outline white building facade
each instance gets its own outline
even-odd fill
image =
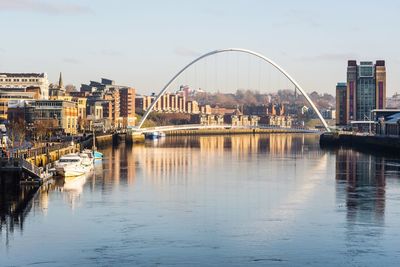
[[[0,90],[9,91],[25,91],[29,87],[36,87],[40,88],[40,93],[41,99],[48,99],[49,95],[49,83],[48,78],[46,73],[0,73]]]

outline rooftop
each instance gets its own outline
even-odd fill
[[[47,77],[46,73],[0,73],[0,77],[37,77],[44,78],[46,75]]]
[[[360,65],[365,66],[373,66],[373,62],[371,61],[362,61],[361,60]]]

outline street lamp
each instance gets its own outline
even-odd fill
[[[369,127],[369,135],[371,135],[371,120],[368,116],[364,114],[364,120],[366,120],[367,119]]]

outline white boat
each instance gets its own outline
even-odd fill
[[[59,175],[66,177],[74,177],[86,174],[87,173],[93,168],[93,164],[92,162],[87,155],[69,154],[61,157],[55,164],[56,173]]]
[[[81,165],[85,167],[83,168],[86,168],[86,172],[88,172],[92,170],[93,169],[93,165],[94,159],[93,155],[91,151],[87,151],[79,154],[79,156],[81,159]]]

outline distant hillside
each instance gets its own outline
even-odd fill
[[[304,105],[308,106],[308,105],[304,97],[300,94],[296,93],[292,90],[280,90],[275,93],[261,93],[257,91],[247,90],[237,90],[236,93],[210,93],[204,92],[198,93],[191,97],[192,99],[198,101],[201,105],[208,104],[214,107],[216,106],[228,108],[233,108],[245,105],[260,105],[272,103],[278,103]],[[312,100],[319,109],[324,109],[335,108],[335,97],[327,93],[321,94],[314,91],[309,95]]]

